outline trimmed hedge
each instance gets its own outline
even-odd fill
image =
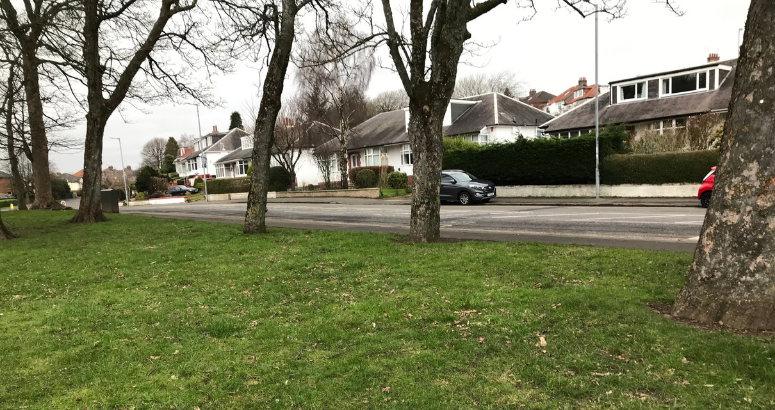
[[[271,192],[280,192],[289,190],[293,185],[293,181],[291,181],[291,176],[289,172],[283,167],[279,166],[275,166],[270,168],[267,174],[268,190]]]
[[[700,184],[703,178],[720,159],[720,153],[716,150],[703,151],[680,152],[643,155],[611,155],[601,162],[601,184],[656,184],[679,183],[693,183]]]
[[[4,200],[0,200],[0,208],[4,208],[9,207],[12,205],[16,206],[18,205],[17,200],[18,199],[2,199]]]
[[[239,178],[220,178],[208,180],[208,194],[221,194],[240,193],[249,192],[250,188],[250,178],[246,177]]]
[[[595,139],[592,134],[568,139],[556,138],[539,138],[531,140],[520,138],[516,141],[507,143],[498,143],[481,146],[462,144],[453,140],[444,142],[445,149],[442,163],[443,169],[462,169],[482,179],[489,180],[498,185],[554,185],[595,183]],[[623,153],[627,151],[625,142],[626,132],[600,132],[600,157],[604,158],[612,154]]]
[[[397,172],[389,173],[388,180],[388,185],[393,189],[399,190],[407,188],[408,182],[408,178],[406,173]]]
[[[372,188],[376,187],[379,181],[379,177],[377,175],[373,170],[369,169],[361,169],[356,175],[356,184],[358,188]]]
[[[363,166],[361,167],[353,167],[348,170],[348,174],[349,180],[355,182],[356,180],[356,176],[358,172],[365,169],[369,169],[373,171],[377,176],[380,176],[381,171],[384,167],[387,174],[394,172],[394,166]]]

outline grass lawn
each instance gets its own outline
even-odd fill
[[[692,255],[684,254],[523,243],[471,242],[415,245],[395,240],[396,236],[364,233],[272,229],[267,236],[244,236],[239,225],[178,221],[112,214],[107,224],[69,225],[72,212],[3,212],[3,219],[22,239],[0,243],[0,381],[0,407],[11,409],[211,409],[350,408],[429,409],[489,408],[570,409],[615,408],[773,408],[775,401],[775,338],[709,332],[675,323],[647,309],[647,302],[671,303],[683,282]]]
[[[406,189],[381,189],[380,192],[380,196],[383,197],[407,196],[408,196],[412,195],[407,193]]]

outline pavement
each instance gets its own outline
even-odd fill
[[[694,252],[706,211],[695,203],[694,207],[687,206],[689,201],[670,200],[665,202],[685,205],[666,206],[604,205],[598,202],[591,205],[555,205],[560,202],[522,202],[533,198],[521,198],[510,203],[505,197],[487,204],[464,206],[450,204],[441,206],[441,237],[472,240],[509,241],[526,241],[683,252]],[[323,229],[408,234],[410,211],[409,198],[387,200],[346,198],[294,198],[269,200],[267,222],[268,226],[303,229]],[[121,213],[167,218],[232,223],[243,223],[245,213],[245,202],[227,202],[195,203],[121,208]]]

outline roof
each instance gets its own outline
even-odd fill
[[[247,149],[238,148],[236,151],[232,152],[218,160],[215,164],[219,164],[233,162],[239,160],[243,160],[252,158],[252,154],[253,148]]]
[[[189,147],[187,148],[182,148],[182,155],[177,156],[176,159],[183,159],[195,151],[195,148],[193,147]]]
[[[520,101],[498,93],[488,93],[483,95],[460,98],[458,100],[474,102],[449,126],[443,129],[443,136],[451,136],[474,133],[479,133],[483,127],[498,125],[527,126],[537,126],[553,118],[553,116]],[[400,109],[379,114],[369,119],[352,129],[352,136],[348,142],[348,149],[354,149],[405,143],[409,141],[405,120],[405,109]],[[335,143],[330,141],[322,146],[328,146]]]
[[[57,174],[57,176],[63,179],[69,183],[79,183],[81,178],[76,176],[72,174],[65,173]]]
[[[594,85],[580,87],[576,85],[566,90],[562,93],[548,102],[548,106],[549,105],[563,101],[567,105],[571,104],[580,100],[590,98],[594,98],[595,94],[595,90]],[[578,88],[583,88],[584,92],[580,97],[574,98],[573,96],[576,90],[580,89]]]
[[[661,76],[688,71],[697,70],[703,68],[720,66],[718,65],[736,66],[737,62],[737,59],[733,59],[729,60],[712,62],[696,66],[686,68],[678,69],[674,69],[666,71],[644,75],[640,75],[633,77],[620,80],[613,81],[608,84],[615,85],[619,83],[628,82],[640,79]]]
[[[608,92],[600,96],[600,124],[612,124],[635,123],[674,117],[679,117],[699,114],[709,112],[727,110],[731,97],[735,68],[724,78],[716,90],[655,99],[651,99],[613,105],[611,103]],[[595,127],[594,98],[589,101],[542,125],[546,132],[557,132],[571,130],[589,129]]]
[[[79,178],[83,178],[84,174],[84,170],[82,169],[73,174],[74,176]]]
[[[520,101],[527,104],[545,104],[547,103],[556,97],[554,94],[549,93],[545,91],[540,91],[531,96],[523,97]]]
[[[209,147],[204,150],[206,151],[233,151],[241,147],[241,138],[250,134],[238,128],[234,128],[228,132],[225,136],[213,144]]]

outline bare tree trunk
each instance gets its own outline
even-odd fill
[[[775,3],[769,0],[753,0],[750,6],[743,44],[735,75],[735,81],[722,143],[722,156],[713,195],[687,281],[673,307],[673,315],[706,323],[719,323],[735,329],[764,330],[775,330],[775,162],[771,159],[775,148],[775,78],[772,74],[775,57]]]
[[[33,184],[35,192],[35,199],[30,208],[34,209],[43,209],[60,208],[59,204],[54,201],[51,186],[48,139],[46,135],[44,115],[40,92],[37,57],[34,49],[29,50],[32,46],[22,45],[22,64],[24,75],[24,84],[26,100],[28,111],[28,120],[30,131],[33,178]]]
[[[428,101],[412,101],[409,106],[410,114],[408,133],[414,158],[412,189],[412,201],[410,225],[410,237],[413,242],[436,242],[440,237],[440,199],[439,194],[442,165],[443,146],[442,133],[442,127],[446,106],[442,101],[434,101],[428,97]]]
[[[10,231],[3,223],[1,215],[0,216],[0,240],[6,240],[18,238],[18,236],[17,236]]]
[[[338,166],[340,174],[340,189],[349,189],[348,159],[347,150],[349,132],[347,125],[343,123],[343,129],[341,130],[340,143],[340,149],[338,155]]]
[[[247,234],[266,233],[266,220],[268,183],[267,176],[270,165],[271,151],[274,140],[275,126],[282,103],[281,99],[285,78],[295,36],[294,30],[295,18],[298,11],[295,0],[283,0],[283,10],[281,14],[280,29],[275,38],[274,47],[264,82],[263,93],[255,126],[254,135],[254,146],[252,154],[252,163],[253,169],[243,232]]]
[[[94,118],[100,115],[96,113],[90,111],[87,117],[87,126],[84,153],[84,167],[82,195],[78,211],[71,221],[74,223],[86,223],[103,222],[107,221],[101,207],[102,156],[103,146],[103,140],[106,121],[100,118]]]
[[[25,185],[19,169],[19,164],[15,142],[13,137],[14,133],[13,121],[14,97],[13,92],[15,80],[15,66],[9,67],[9,75],[7,85],[8,99],[5,109],[6,113],[5,124],[7,139],[7,148],[12,177],[12,185],[13,191],[17,199],[17,205],[20,210],[27,210],[27,194]]]

